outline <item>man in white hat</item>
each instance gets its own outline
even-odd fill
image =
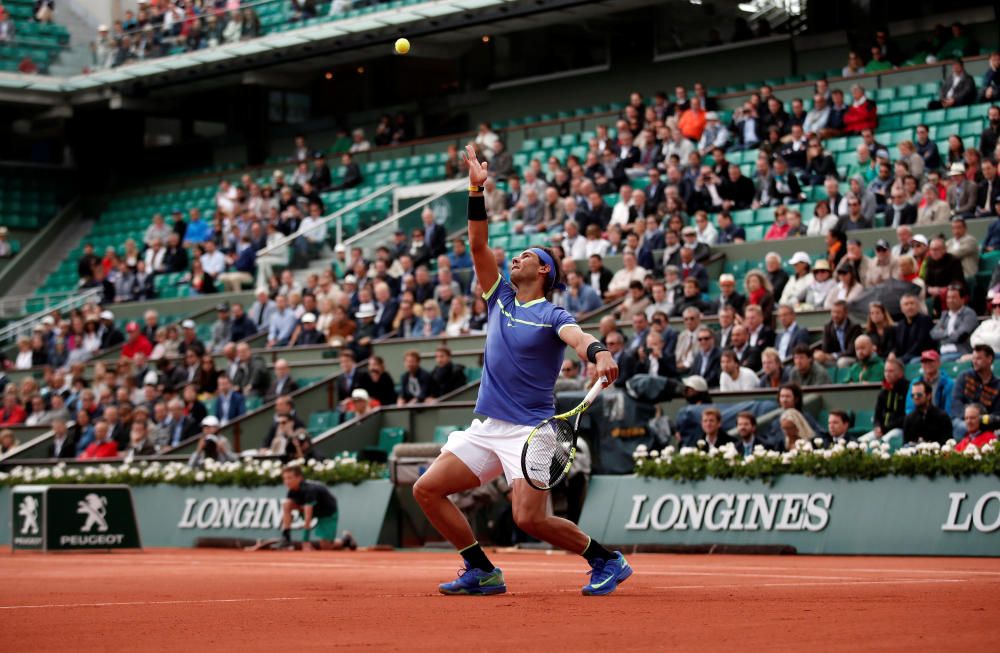
[[[353,417],[363,417],[373,410],[372,402],[369,393],[364,388],[355,388],[351,394],[351,400],[347,408],[347,412],[353,414]]]
[[[189,349],[193,351],[200,357],[205,353],[205,344],[198,338],[196,329],[197,327],[196,323],[190,319],[186,319],[181,322],[182,334],[181,341],[178,346],[178,352],[182,355],[186,353]]]
[[[946,198],[952,215],[970,216],[974,213],[978,189],[976,183],[967,179],[965,165],[960,162],[954,162],[949,169],[949,181]]]
[[[104,310],[99,314],[100,322],[99,332],[101,337],[101,349],[105,349],[119,345],[125,341],[125,335],[116,327],[114,314],[109,310]]]
[[[724,148],[730,139],[730,135],[728,130],[721,122],[718,113],[714,111],[708,111],[705,116],[706,122],[705,127],[698,142],[698,149],[703,157],[710,153],[715,147]]]
[[[307,312],[301,317],[299,326],[296,330],[291,339],[289,344],[295,346],[309,346],[323,344],[325,341],[325,335],[316,329],[316,317],[312,312]]]
[[[219,433],[220,423],[217,417],[210,415],[202,419],[202,431],[200,435],[197,449],[188,460],[189,467],[201,467],[206,459],[210,459],[220,462],[231,462],[239,459],[232,451],[228,439]]]

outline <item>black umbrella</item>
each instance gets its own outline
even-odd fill
[[[915,294],[919,296],[921,291],[920,287],[910,282],[896,279],[891,279],[876,286],[866,289],[855,299],[848,304],[849,314],[851,318],[860,323],[864,324],[867,320],[869,307],[873,302],[881,303],[889,314],[896,320],[900,319],[902,315],[900,308],[900,300],[904,294]]]

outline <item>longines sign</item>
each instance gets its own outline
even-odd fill
[[[862,481],[780,476],[774,483],[710,480],[687,483],[642,479],[631,476],[597,476],[592,478],[580,523],[584,530],[611,544],[791,546],[801,553],[861,554],[976,555],[1000,556],[1000,478],[985,476],[966,479],[890,478]]]
[[[785,531],[822,531],[829,521],[829,511],[833,497],[830,493],[751,494],[747,493],[733,494],[729,493],[692,495],[668,493],[660,496],[647,507],[650,498],[644,494],[633,495],[631,515],[624,528],[628,530],[647,530],[651,528],[657,531],[677,530],[736,531],[774,530]]]
[[[203,499],[190,497],[185,499],[182,514],[177,526],[181,529],[235,529],[239,530],[252,529],[280,529],[282,514],[282,504],[280,498],[250,497],[217,497],[211,496]],[[301,519],[298,524],[293,522],[293,528],[301,528]]]

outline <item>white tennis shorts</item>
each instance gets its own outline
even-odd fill
[[[515,479],[524,477],[521,465],[521,460],[524,444],[534,427],[519,425],[488,417],[484,422],[476,418],[466,430],[452,432],[442,450],[451,452],[457,457],[480,479],[481,483],[486,483],[497,477],[502,471],[509,485]]]

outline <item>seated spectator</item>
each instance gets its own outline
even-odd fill
[[[810,425],[801,411],[794,408],[784,410],[781,414],[778,420],[783,437],[783,446],[784,450],[788,451],[795,450],[797,441],[811,442],[816,435],[816,433]]]
[[[933,327],[933,322],[930,317],[921,312],[920,298],[912,294],[905,294],[900,301],[900,307],[904,317],[896,323],[895,339],[896,343],[895,354],[905,364],[920,357],[921,353],[929,349],[937,349],[930,334]]]
[[[464,366],[453,362],[451,350],[447,347],[442,346],[437,348],[435,355],[436,366],[431,373],[431,398],[438,398],[460,388],[466,384],[465,370]]]
[[[639,281],[632,281],[629,287],[629,291],[623,301],[615,311],[619,319],[630,320],[632,316],[638,313],[645,313],[650,301],[643,283]],[[697,292],[697,285],[695,282],[695,289]]]
[[[832,303],[830,310],[831,319],[824,327],[821,348],[813,352],[814,359],[821,364],[846,368],[853,364],[855,359],[855,339],[862,334],[861,326],[851,321],[848,316],[847,301],[839,300]]]
[[[116,458],[119,456],[118,445],[111,437],[109,424],[104,419],[99,419],[94,425],[94,439],[78,457],[82,460]]]
[[[848,370],[848,381],[856,383],[880,383],[884,376],[884,362],[878,354],[870,337],[866,335],[860,335],[855,340],[856,361]]]
[[[832,383],[829,375],[823,366],[813,360],[812,350],[805,344],[801,344],[794,347],[792,358],[793,364],[788,376],[788,382],[793,383],[800,387],[819,385],[826,385]]]
[[[909,386],[904,374],[903,364],[896,358],[885,362],[883,384],[876,401],[873,422],[873,430],[865,434],[861,439],[866,440],[873,438],[879,438],[885,441],[897,437],[902,437],[905,414],[906,397]]]
[[[716,448],[720,448],[728,444],[735,444],[734,440],[724,431],[721,430],[722,422],[721,412],[716,407],[710,407],[701,412],[701,428],[702,432],[698,444],[704,446],[709,449]]]
[[[828,309],[832,308],[834,303],[842,301],[848,304],[856,299],[863,292],[863,287],[857,277],[854,267],[846,261],[842,261],[837,270],[838,281],[836,285],[827,295],[824,307]]]
[[[627,293],[630,286],[633,281],[643,282],[648,274],[647,270],[638,265],[636,255],[631,252],[625,252],[622,257],[623,268],[616,272],[613,276],[610,282],[604,300],[609,301],[622,297]]]
[[[962,217],[957,215],[951,218],[951,227],[952,237],[946,241],[946,250],[961,262],[964,277],[974,277],[979,268],[979,241],[967,231],[966,220]]]
[[[231,381],[227,375],[220,374],[217,381],[218,385],[217,395],[215,400],[213,413],[219,420],[222,425],[232,421],[240,417],[246,413],[246,407],[243,395],[237,390],[233,388]]]
[[[966,165],[960,161],[951,164],[948,170],[949,182],[947,190],[947,202],[953,216],[972,217],[975,212],[978,189],[977,184],[966,177]]]
[[[73,434],[67,430],[67,419],[57,418],[51,424],[53,435],[46,451],[46,457],[60,459],[71,459],[77,457],[77,441]]]
[[[583,314],[591,312],[603,305],[599,293],[590,285],[583,283],[583,277],[574,270],[566,275],[567,285],[565,307],[576,319]],[[656,293],[656,288],[654,284],[654,297]],[[663,290],[663,284],[659,285]]]
[[[963,423],[965,406],[976,402],[983,407],[985,414],[994,414],[1000,411],[1000,380],[993,374],[992,367],[996,352],[987,345],[977,345],[973,348],[972,359],[972,369],[959,374],[955,380],[950,413],[955,436],[964,436],[968,427]]]
[[[995,351],[1000,350],[1000,294],[996,294],[989,300],[992,311],[991,316],[987,319],[981,322],[971,336],[969,343],[973,348],[978,345],[985,345],[990,347]]]
[[[681,249],[691,249],[693,254],[693,260],[700,264],[704,264],[711,255],[711,249],[709,245],[699,240],[699,232],[694,226],[688,226],[681,229],[682,242]],[[684,254],[680,250],[680,263],[684,265],[685,261]],[[707,290],[707,285],[700,284],[704,290]]]
[[[962,59],[957,59],[952,63],[951,70],[942,83],[938,99],[929,103],[928,109],[937,109],[968,105],[974,103],[977,95],[975,81],[966,71]]]
[[[635,374],[644,374],[654,376],[675,378],[677,373],[676,364],[672,348],[673,342],[666,342],[660,331],[650,330],[644,340],[644,344],[637,347],[634,353],[634,369],[630,371],[629,378]]]
[[[983,432],[982,419],[984,412],[983,407],[978,404],[972,403],[965,406],[964,418],[965,430],[965,435],[962,439],[956,446],[956,451],[963,452],[971,445],[980,448],[996,440],[996,435],[992,432]]]
[[[831,213],[828,202],[818,202],[814,209],[814,214],[807,225],[806,236],[824,236],[837,225],[839,218],[836,214]]]
[[[918,380],[913,382],[910,387],[907,405],[912,404],[912,409],[908,408],[903,423],[903,441],[907,443],[932,442],[943,444],[952,437],[952,423],[947,413],[933,403],[931,386],[926,382]]]
[[[839,444],[846,445],[849,438],[848,434],[850,423],[850,418],[846,411],[839,409],[829,410],[827,423],[828,429],[828,444],[831,446]]]
[[[687,373],[702,377],[710,387],[715,388],[719,386],[721,370],[721,351],[715,344],[714,333],[707,327],[701,327],[697,332],[697,347],[690,368],[687,369]]]
[[[862,198],[852,192],[846,197],[847,214],[840,217],[833,228],[843,233],[845,233],[856,230],[864,230],[872,228],[873,224],[871,218],[864,216]],[[864,191],[866,197],[872,197],[871,205],[873,214],[876,206],[873,194],[869,191]],[[852,186],[856,183],[856,179],[852,181]]]
[[[864,89],[859,83],[851,86],[851,92],[853,100],[851,105],[844,116],[844,134],[859,133],[866,129],[874,130],[877,126],[877,107],[875,103],[866,97]]]
[[[735,354],[737,363],[741,366],[746,367],[756,372],[761,367],[761,350],[767,346],[751,346],[748,328],[741,324],[734,324],[729,329],[728,337],[725,343],[726,348],[730,350]],[[720,334],[720,341],[727,336],[722,317],[724,313],[720,313],[720,326],[723,326],[723,330]]]
[[[585,379],[580,373],[581,366],[579,360],[564,359],[561,365],[560,374],[557,378],[555,383],[554,390],[556,393],[569,391],[574,392],[583,391],[585,387]]]
[[[976,205],[974,217],[992,217],[997,215],[997,206],[1000,201],[1000,180],[997,176],[997,165],[995,161],[987,157],[982,160],[982,171],[983,179],[978,183]],[[996,124],[1000,129],[1000,108],[992,107],[993,111],[997,116]]]
[[[227,438],[219,433],[220,427],[220,421],[214,416],[207,416],[202,421],[202,429],[196,450],[188,460],[189,467],[201,467],[208,458],[218,462],[234,462],[239,459],[232,449]]]
[[[922,275],[927,287],[927,294],[934,299],[936,306],[940,306],[946,298],[947,289],[953,285],[965,285],[965,276],[962,263],[959,259],[947,251],[944,239],[939,236],[931,240],[928,250],[928,255],[923,265]]]
[[[964,286],[954,285],[947,289],[945,305],[947,309],[942,313],[940,318],[930,333],[931,338],[940,344],[941,359],[947,362],[957,360],[971,353],[970,335],[978,327],[978,319],[974,311],[966,305],[968,298]]]
[[[433,380],[430,373],[420,367],[420,354],[415,350],[409,350],[404,356],[404,362],[406,370],[400,378],[400,392],[396,404],[401,406],[425,402],[433,393]]]
[[[702,299],[702,293],[697,281],[694,277],[690,277],[683,282],[682,287],[682,295],[675,300],[673,310],[671,315],[674,317],[682,316],[687,309],[694,308],[704,314],[712,314],[716,312],[715,306]],[[637,282],[632,282],[638,285],[640,293],[643,287]],[[638,292],[634,290],[631,292]]]
[[[763,388],[777,389],[782,385],[788,382],[788,372],[783,368],[781,358],[777,351],[773,348],[767,348],[761,353],[762,367],[762,371],[758,387]]]
[[[770,179],[770,184],[768,195],[771,205],[794,203],[804,200],[805,196],[802,191],[796,175],[790,172],[788,162],[780,156],[774,159],[774,169]]]
[[[720,388],[723,392],[755,390],[758,386],[757,376],[751,368],[741,366],[735,353],[728,349],[721,353],[720,362],[721,371],[720,378]]]

